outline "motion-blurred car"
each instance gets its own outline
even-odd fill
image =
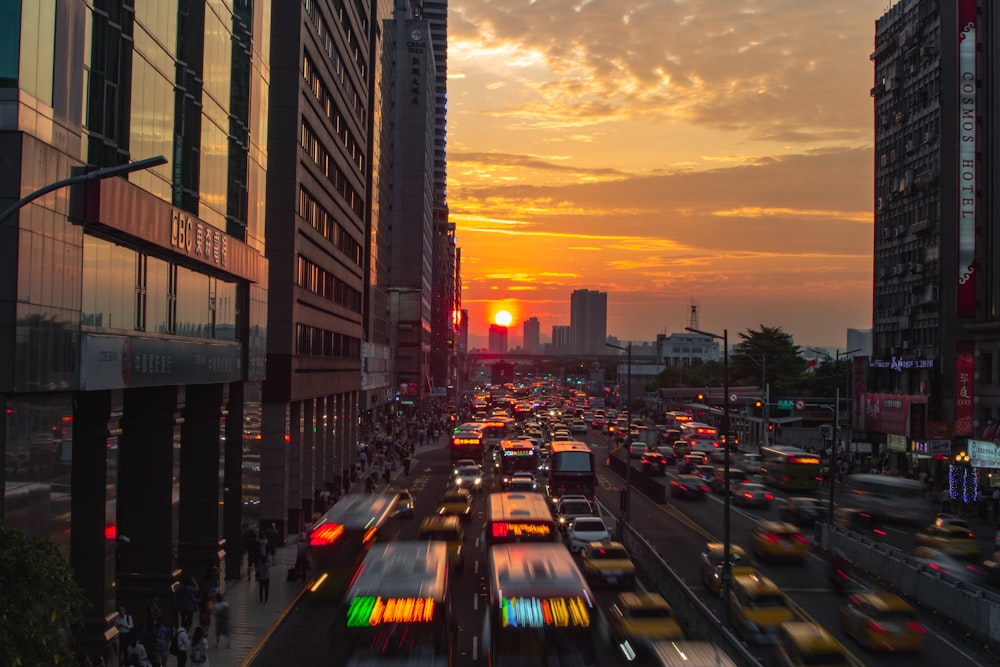
[[[868,591],[851,595],[847,603],[841,610],[842,629],[870,651],[901,652],[913,653],[920,652],[923,648],[925,629],[921,624],[913,608],[899,596],[883,591]]]
[[[413,497],[409,490],[404,488],[388,489],[388,493],[396,494],[395,509],[395,514],[402,517],[411,518],[414,516],[414,502]]]
[[[809,540],[804,537],[796,526],[789,523],[773,521],[764,521],[757,525],[752,532],[750,548],[753,553],[763,560],[795,560],[803,562],[808,558],[809,550]]]
[[[589,581],[612,585],[622,585],[630,588],[635,583],[635,566],[624,546],[617,542],[591,542],[581,552],[581,569],[584,575]]]
[[[711,482],[715,473],[715,466],[708,464],[703,464],[701,465],[695,466],[694,470],[690,473],[700,478],[705,484],[707,487]]]
[[[719,595],[721,588],[721,577],[723,566],[723,558],[724,544],[720,542],[709,542],[701,553],[699,561],[700,579],[705,586],[712,594]],[[756,573],[748,556],[742,547],[730,544],[730,565],[731,577],[747,575]]]
[[[806,526],[813,525],[818,518],[822,515],[823,507],[819,499],[805,496],[787,498],[780,501],[779,517],[783,521],[800,526]]]
[[[507,485],[507,490],[513,492],[521,491],[522,492],[536,492],[540,489],[538,483],[534,476],[530,473],[517,472],[512,475]]]
[[[467,489],[452,489],[445,493],[437,510],[437,514],[444,516],[457,516],[465,520],[471,519],[472,503],[472,495]]]
[[[731,489],[734,502],[741,507],[753,507],[769,509],[774,496],[764,485],[752,482],[748,482]]]
[[[994,586],[1000,586],[1000,551],[993,552],[992,559],[985,560],[982,564],[982,568],[987,582],[988,583]]]
[[[628,592],[620,594],[616,603],[610,607],[608,617],[613,642],[629,660],[648,655],[652,642],[663,640],[675,640],[683,638],[683,632],[670,606],[659,593],[636,593]]]
[[[454,476],[458,469],[469,466],[478,466],[477,462],[470,458],[464,459],[459,459],[453,462],[452,467],[452,475]]]
[[[931,525],[938,527],[958,526],[970,531],[971,528],[966,520],[960,517],[945,513],[940,513],[936,515],[934,520]]]
[[[630,459],[641,458],[648,451],[648,447],[644,442],[633,440],[628,443],[628,455]]]
[[[664,455],[657,451],[646,451],[641,458],[642,471],[648,475],[666,475],[667,459]]]
[[[849,667],[853,665],[845,648],[826,629],[815,623],[798,621],[782,623],[778,644],[777,655],[779,663],[791,667],[811,667],[820,665],[824,667]]]
[[[927,571],[946,575],[969,584],[983,585],[989,582],[989,572],[982,566],[970,563],[965,559],[956,557],[944,551],[930,547],[918,546],[913,553],[914,560],[924,565]]]
[[[443,541],[447,543],[450,565],[457,570],[461,571],[464,567],[464,556],[463,549],[464,533],[461,526],[461,519],[455,516],[429,516],[422,519],[417,535],[417,540]]]
[[[870,513],[856,508],[837,508],[834,512],[833,525],[856,532],[872,540],[880,541],[887,536],[887,530],[884,524],[876,517]]]
[[[602,519],[598,517],[577,517],[571,521],[567,530],[567,540],[570,551],[577,552],[583,549],[592,542],[610,542],[610,534]]]
[[[776,643],[779,639],[779,632],[782,624],[793,619],[793,614],[783,593],[771,580],[759,574],[748,574],[734,577],[730,589],[730,605],[732,624],[742,637],[754,643]]]
[[[457,488],[463,488],[475,492],[482,492],[483,475],[480,466],[471,465],[461,467],[456,469],[453,478],[453,485]]]
[[[725,470],[723,466],[714,468],[712,477],[710,483],[711,488],[715,493],[722,494],[725,492]],[[731,466],[729,472],[730,488],[730,492],[740,484],[749,481],[747,474],[741,469]]]
[[[573,519],[580,517],[596,516],[593,505],[585,498],[582,497],[578,499],[571,499],[563,498],[557,503],[555,513],[559,529],[563,531],[567,530]]]
[[[586,433],[588,429],[585,421],[581,419],[570,421],[569,428],[571,433]]]
[[[740,468],[750,475],[759,475],[762,463],[762,457],[760,454],[746,453],[741,458],[738,464]]]
[[[701,500],[705,499],[708,488],[700,477],[692,474],[682,474],[670,480],[670,492],[673,497],[682,499]]]
[[[683,474],[690,474],[699,465],[703,465],[707,464],[707,458],[705,455],[698,453],[688,453],[683,456],[678,463],[678,473]]]
[[[972,561],[978,560],[980,555],[980,549],[978,544],[975,540],[975,535],[965,526],[950,524],[940,526],[932,524],[916,534],[916,545],[930,547],[942,551],[956,557]]]

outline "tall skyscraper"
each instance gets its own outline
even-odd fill
[[[527,352],[532,353],[536,353],[541,350],[540,341],[540,323],[537,317],[531,317],[523,322],[523,349]]]
[[[239,549],[223,564],[220,545],[241,543],[245,401],[256,400],[266,361],[268,261],[265,257],[265,179],[270,155],[265,141],[269,86],[270,36],[253,31],[270,23],[269,3],[142,2],[107,0],[100,2],[4,2],[0,39],[0,153],[4,158],[0,211],[22,196],[73,176],[163,155],[167,164],[66,188],[24,206],[0,224],[0,308],[5,325],[0,352],[0,431],[7,460],[31,464],[3,467],[0,522],[55,543],[69,562],[88,604],[74,647],[80,654],[109,656],[118,604],[137,612],[154,596],[169,601],[177,572],[202,573],[207,565],[234,566],[225,576],[239,576]],[[127,548],[116,548],[115,536],[132,536]]]
[[[571,327],[568,325],[554,325],[552,328],[552,338],[551,347],[553,352],[565,354],[571,352]]]
[[[491,324],[489,330],[489,352],[497,354],[503,354],[507,352],[508,340],[508,327],[495,324]]]
[[[605,344],[607,333],[607,293],[583,289],[574,291],[571,296],[571,317],[570,321],[571,337],[571,351],[576,354],[606,354]]]

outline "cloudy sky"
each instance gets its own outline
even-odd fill
[[[685,329],[693,303],[698,307],[700,328],[729,333],[780,325],[801,346],[845,347],[847,328],[870,328],[872,295],[873,63],[874,23],[891,3],[853,0],[452,0],[449,5],[448,200],[462,255],[462,306],[469,310],[471,345],[481,346],[496,310],[512,312],[511,346],[520,344],[521,323],[530,316],[539,317],[543,340],[554,325],[569,324],[569,293],[583,287],[608,292],[608,333],[623,340],[646,340]]]

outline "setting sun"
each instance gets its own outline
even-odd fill
[[[501,310],[496,313],[494,317],[494,321],[498,326],[508,327],[512,322],[513,318],[510,312],[505,310]]]

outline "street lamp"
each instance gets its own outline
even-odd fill
[[[0,225],[22,207],[48,193],[61,188],[91,181],[104,179],[150,168],[167,163],[166,157],[157,156],[133,162],[82,173],[45,186],[20,199],[0,213]]]
[[[746,358],[762,368],[762,380],[761,389],[764,393],[763,396],[760,429],[760,437],[758,440],[758,454],[762,454],[762,448],[770,445],[768,433],[768,417],[769,387],[766,383],[766,353],[762,353],[761,363],[759,363],[751,355],[741,354]]]
[[[730,430],[729,395],[728,340],[728,330],[724,329],[723,334],[720,335],[689,327],[685,327],[687,331],[723,341],[723,406],[724,410],[723,419],[723,431],[725,435],[724,468],[724,488],[723,563],[721,578],[722,612],[722,626],[728,626],[728,610],[729,592],[732,574],[731,570],[730,553],[731,549],[730,536]]]
[[[839,358],[861,351],[860,347],[843,352],[836,350],[834,359],[835,361],[834,373],[836,382],[835,391],[835,400],[833,426],[832,432],[833,436],[830,458],[830,481],[828,513],[828,524],[832,526],[834,511],[834,498],[835,482],[837,473],[836,466],[836,458],[838,439],[840,407],[839,372]],[[811,350],[826,356],[829,360],[830,354],[819,350]]]
[[[631,487],[630,483],[631,473],[630,446],[628,439],[631,428],[631,354],[632,344],[630,341],[626,347],[606,343],[606,346],[623,351],[627,352],[627,380],[628,400],[626,404],[626,412],[628,425],[624,442],[626,447],[625,458],[626,467],[625,486],[622,513],[622,524],[628,524],[630,519],[630,503]]]

